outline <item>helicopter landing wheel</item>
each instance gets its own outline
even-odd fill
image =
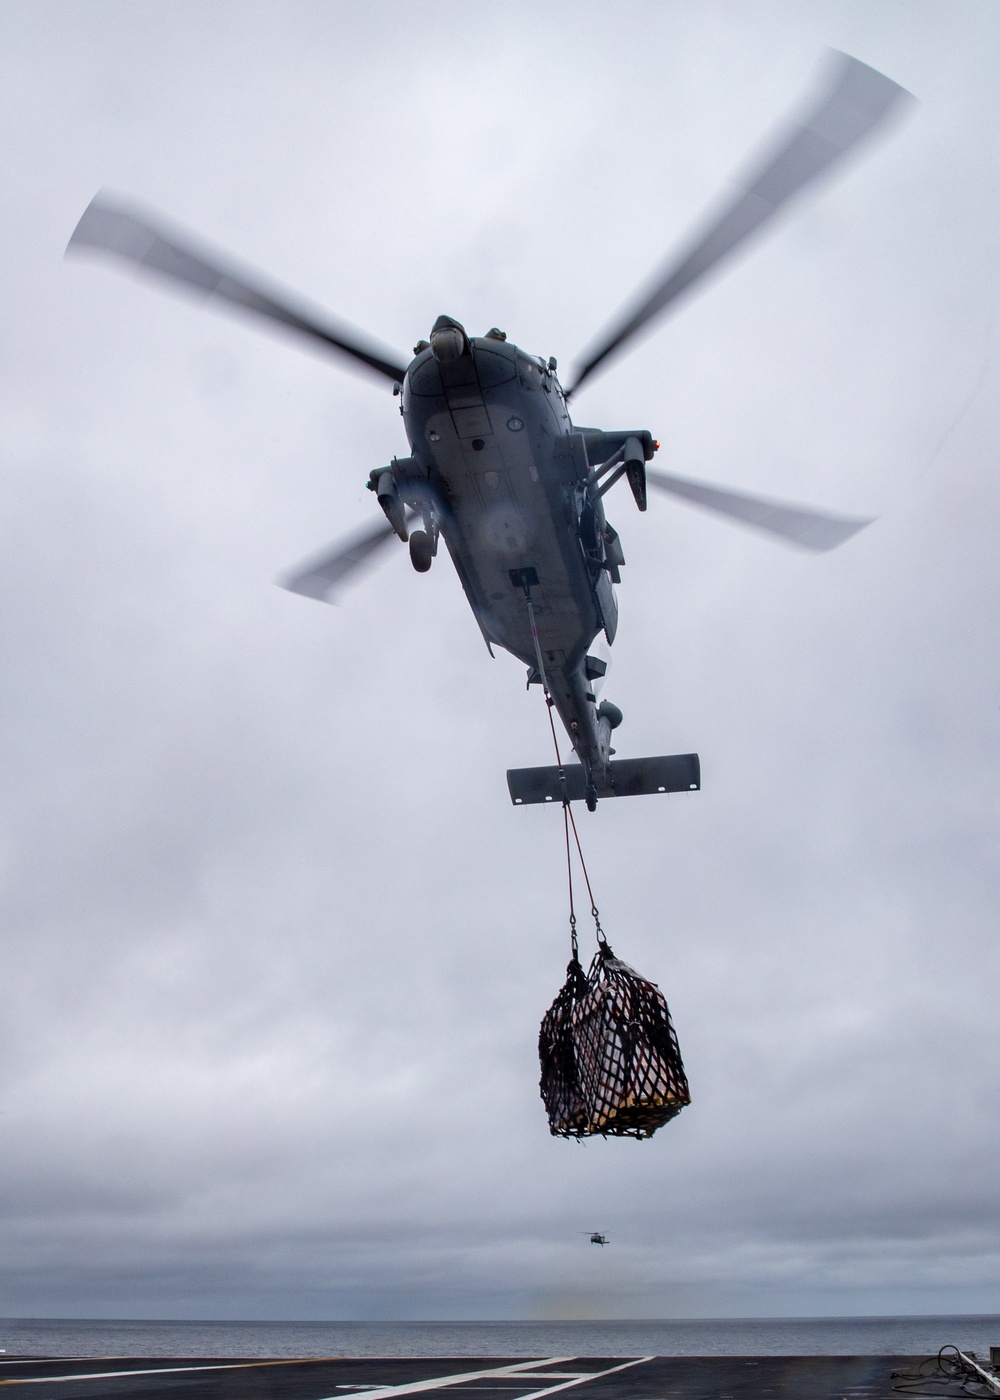
[[[434,543],[430,535],[425,530],[418,530],[411,533],[409,539],[409,550],[411,562],[415,570],[422,573],[430,569],[434,553]]]
[[[597,797],[597,790],[595,784],[591,784],[587,786],[585,794],[585,801],[588,811],[593,812],[596,810],[598,798]]]

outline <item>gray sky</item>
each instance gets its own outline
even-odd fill
[[[997,791],[1000,787],[998,368],[998,7],[990,0],[502,5],[5,0],[0,9],[5,196],[1,226],[0,842],[4,991],[0,1021],[0,1312],[10,1315],[480,1318],[1000,1311]],[[510,657],[490,661],[448,561],[417,577],[400,547],[334,610],[278,591],[273,576],[372,514],[367,472],[407,447],[391,396],[335,364],[95,262],[60,260],[76,218],[100,186],[134,196],[406,353],[442,310],[568,364],[808,89],[828,45],[878,66],[922,99],[906,121],[580,396],[575,416],[592,426],[647,426],[664,442],[658,465],[741,488],[881,520],[834,555],[808,557],[663,499],[639,517],[624,490],[608,500],[628,558],[609,696],[625,710],[619,753],[701,752],[705,789],[696,796],[604,804],[581,824],[606,928],[616,950],[665,988],[690,1073],[694,1105],[650,1143],[551,1140],[537,1093],[536,1030],[568,957],[558,814],[509,807],[503,770],[549,759],[545,710]],[[595,1251],[578,1232],[595,1227],[615,1243]]]

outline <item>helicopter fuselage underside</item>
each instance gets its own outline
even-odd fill
[[[403,388],[403,415],[412,454],[409,470],[418,494],[421,481],[429,486],[440,529],[485,640],[506,649],[530,668],[537,668],[536,646],[531,632],[531,611],[537,628],[545,682],[580,760],[598,773],[607,761],[607,742],[602,746],[593,690],[587,676],[587,651],[602,630],[611,643],[617,626],[617,604],[608,571],[587,555],[581,537],[581,514],[594,519],[587,437],[573,426],[558,380],[542,362],[504,342],[476,339],[466,357],[440,366],[428,349],[409,368]],[[595,516],[604,524],[599,500]]]

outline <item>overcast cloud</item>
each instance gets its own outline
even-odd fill
[[[602,1317],[1000,1311],[997,793],[1000,789],[998,228],[999,10],[991,0],[458,4],[8,0],[0,6],[4,199],[0,227],[0,647],[0,854],[4,988],[0,1021],[0,1312],[8,1315],[353,1318]],[[417,577],[400,547],[333,610],[274,588],[276,574],[373,515],[367,472],[407,449],[395,403],[384,388],[254,326],[62,250],[82,209],[101,186],[138,198],[405,353],[443,311],[568,365],[652,267],[698,221],[756,145],[807,92],[826,46],[851,52],[914,91],[922,105],[582,394],[573,411],[583,424],[651,428],[668,470],[880,521],[833,555],[809,557],[662,498],[640,517],[622,488],[607,502],[626,549],[621,628],[605,693],[625,710],[621,755],[700,751],[705,789],[697,795],[604,804],[581,824],[607,932],[616,950],[666,990],[692,1082],[693,1106],[649,1143],[551,1140],[537,1091],[536,1031],[568,958],[558,814],[509,806],[505,767],[550,761],[544,708],[510,657],[490,660],[448,560]],[[598,1228],[614,1247],[593,1251],[579,1231]]]

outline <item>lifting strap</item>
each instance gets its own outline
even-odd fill
[[[530,595],[530,586],[525,584],[526,603],[539,676],[548,714],[561,787],[567,869],[572,960],[578,963],[579,955],[573,887],[572,856],[570,837],[571,830],[591,906],[599,948],[604,949],[607,944],[594,898],[576,824],[566,786],[565,775],[553,714],[554,702],[549,690],[542,652],[536,624],[534,607]]]

